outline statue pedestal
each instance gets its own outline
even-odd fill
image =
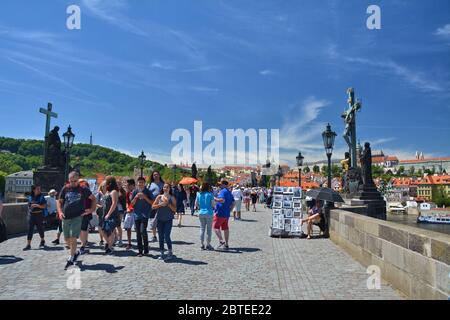
[[[34,184],[40,185],[43,193],[48,193],[51,189],[55,189],[59,193],[65,183],[65,173],[58,168],[40,167],[34,172],[33,178]]]
[[[364,186],[362,190],[358,194],[356,197],[351,200],[351,206],[360,206],[364,205],[368,207],[364,211],[364,215],[379,219],[386,220],[386,203],[383,198],[381,194],[377,189],[375,185],[371,186]]]

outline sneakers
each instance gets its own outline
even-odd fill
[[[152,242],[157,242],[157,237],[153,237],[151,241]]]
[[[69,258],[69,260],[67,260],[64,270],[67,270],[70,266],[74,266],[74,262]]]
[[[158,256],[158,260],[162,261],[165,260],[165,256],[164,253],[161,253],[159,257]]]
[[[205,244],[204,246],[202,243],[201,248],[201,250],[206,250]]]
[[[41,241],[39,246],[40,248],[44,248],[45,246],[45,241]]]
[[[29,245],[27,245],[24,249],[23,247],[23,251],[26,251],[31,250],[31,246]]]
[[[87,249],[83,246],[82,246],[79,251],[81,255],[83,255],[89,253],[89,250]]]
[[[118,242],[118,247],[123,247],[123,242],[124,241],[120,240]]]
[[[217,248],[217,250],[221,250],[225,244],[225,242],[220,242],[220,243]]]
[[[81,251],[79,250],[78,249],[73,259],[73,263],[77,261],[78,257],[81,255]]]
[[[214,249],[209,243],[206,247],[206,250],[210,251],[214,251]]]
[[[53,243],[51,244],[58,245],[60,244],[60,241],[61,240],[57,239],[51,242]]]
[[[169,251],[167,256],[165,257],[164,261],[168,261],[172,259],[173,259],[173,253]]]

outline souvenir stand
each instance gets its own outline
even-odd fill
[[[275,187],[272,204],[272,220],[269,232],[270,237],[301,237],[303,234],[301,225],[302,213],[302,192],[300,187]]]

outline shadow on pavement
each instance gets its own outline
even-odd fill
[[[192,242],[178,241],[172,241],[172,244],[177,245],[191,245],[196,244]]]
[[[6,265],[16,263],[22,261],[23,259],[18,257],[7,255],[3,256],[0,256],[0,265]]]
[[[246,253],[250,252],[254,252],[261,251],[261,249],[257,248],[233,248],[231,247],[227,250],[222,249],[216,250],[218,249],[214,250],[217,252],[224,253],[242,253],[246,252]]]
[[[42,249],[38,249],[40,250],[49,251],[61,251],[66,249],[62,247],[52,246],[54,247],[46,246]]]
[[[248,219],[242,219],[240,220],[236,221],[238,222],[258,222],[258,220]]]
[[[108,273],[116,273],[124,268],[124,266],[121,266],[117,267],[111,264],[106,264],[102,263],[93,265],[85,265],[81,263],[80,263],[76,265],[78,265],[80,269],[80,271],[104,271]]]
[[[205,265],[209,264],[203,261],[187,260],[181,258],[174,255],[172,259],[170,260],[164,261],[164,262],[169,264],[173,263],[177,263],[189,265]],[[157,256],[153,258],[157,258],[160,256]]]

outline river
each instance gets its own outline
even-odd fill
[[[450,224],[437,224],[421,223],[417,223],[417,216],[415,215],[406,215],[408,214],[401,215],[387,213],[387,220],[390,221],[399,223],[412,226],[419,227],[417,228],[433,231],[443,233],[450,235]]]

